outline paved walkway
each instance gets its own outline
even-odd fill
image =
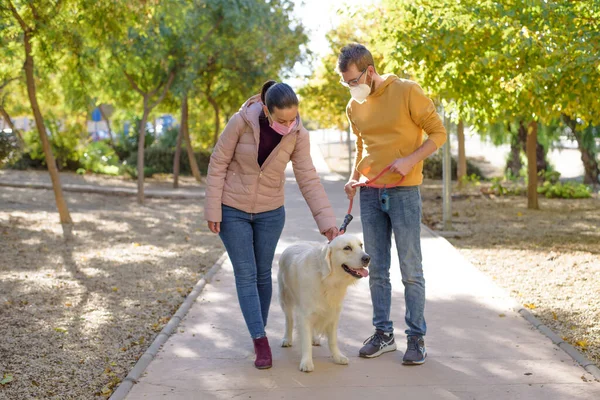
[[[283,315],[278,304],[276,281],[267,333],[273,348],[274,364],[273,369],[260,371],[253,367],[253,348],[238,305],[231,266],[226,262],[221,270],[205,288],[175,333],[170,338],[128,396],[128,400],[147,399],[359,399],[492,399],[600,399],[600,383],[512,309],[514,304],[507,294],[470,264],[445,240],[424,229],[422,235],[425,274],[427,282],[428,361],[421,367],[407,367],[400,365],[404,344],[402,339],[404,306],[397,259],[393,260],[392,277],[394,288],[392,312],[400,345],[399,351],[369,360],[356,357],[362,341],[372,333],[370,296],[367,279],[348,290],[339,330],[340,347],[351,360],[348,366],[334,365],[325,344],[314,351],[315,371],[308,374],[298,371],[299,357],[298,348],[279,348],[283,330]],[[286,189],[287,222],[278,250],[279,255],[287,245],[306,240],[322,240],[290,172]],[[343,183],[337,176],[329,174],[318,154],[314,158],[341,222],[348,202],[342,192]],[[360,234],[360,220],[358,216],[350,225],[349,233]],[[276,280],[276,266],[272,276]]]

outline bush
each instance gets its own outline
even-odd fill
[[[175,149],[170,148],[152,147],[145,150],[144,159],[144,176],[149,178],[152,174],[159,173],[172,173],[175,153]],[[133,178],[137,178],[137,152],[131,154],[121,168],[122,172],[128,174]],[[207,151],[195,152],[195,157],[197,161],[201,174],[206,175],[210,158],[210,152]],[[187,155],[187,151],[182,148],[180,160],[180,172],[184,175],[191,175],[191,169]]]
[[[90,172],[111,175],[119,175],[119,159],[115,152],[107,142],[98,141],[96,142],[90,142],[85,148],[79,162],[81,167],[76,171],[79,173]]]
[[[17,136],[12,133],[7,133],[0,130],[0,168],[8,164],[12,164],[17,161],[20,157],[22,149],[21,150],[20,141]]]
[[[425,178],[438,180],[443,178],[443,158],[441,152],[437,152],[424,160],[423,173]],[[483,177],[480,169],[467,160],[467,176],[471,177],[474,176],[481,178]],[[457,180],[457,161],[453,156],[451,159],[452,180]]]
[[[542,186],[538,187],[538,193],[545,195],[548,198],[557,198],[572,199],[587,198],[591,197],[592,190],[589,186],[579,183],[574,182],[558,183],[552,183],[549,181],[545,181]]]

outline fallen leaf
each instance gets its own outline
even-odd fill
[[[135,247],[137,247],[141,246],[141,244],[136,242],[135,241],[132,245]]]
[[[64,304],[66,305],[64,306],[68,307],[72,307],[72,303],[68,302]]]
[[[557,317],[557,314],[554,312],[552,312],[553,319],[555,320],[559,319]]]
[[[8,374],[4,374],[4,376],[2,380],[0,380],[0,384],[3,385],[5,385],[9,383],[14,380],[13,376]]]
[[[498,315],[500,316],[498,317],[506,317],[506,315],[502,313]]]
[[[576,341],[576,345],[582,348],[582,349],[586,349],[588,345],[588,344],[587,340],[578,340],[580,341]]]
[[[517,215],[519,217],[521,217],[523,215],[522,212],[518,212]]]
[[[118,291],[118,287],[113,287],[112,290],[113,292],[117,292]]]
[[[56,330],[54,331],[61,333],[65,333],[69,331],[65,328],[61,327],[57,327],[53,329]]]
[[[526,373],[523,374],[527,376],[533,375],[531,372],[528,372]]]
[[[525,306],[524,307],[529,309],[533,309],[532,310],[536,308],[536,305],[532,303],[527,303],[523,305]]]

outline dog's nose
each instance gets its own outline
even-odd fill
[[[362,257],[362,261],[363,265],[368,265],[370,262],[371,257],[369,255],[365,255]]]

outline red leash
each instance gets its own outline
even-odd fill
[[[386,167],[377,175],[373,179],[369,179],[364,182],[359,182],[351,185],[353,188],[358,187],[362,187],[366,186],[374,188],[384,189],[389,185],[380,185],[373,183],[385,174],[390,171],[392,164],[391,164]],[[340,232],[346,230],[347,226],[353,218],[351,214],[352,209],[353,205],[353,197],[350,200],[348,211],[346,215],[342,224],[339,229]],[[404,180],[406,176],[402,176],[400,180],[388,186],[394,187],[400,185]]]

